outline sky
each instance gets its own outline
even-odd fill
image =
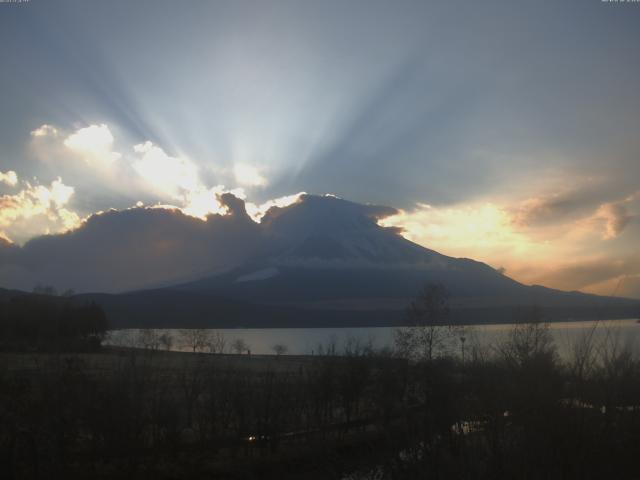
[[[445,254],[484,261],[520,281],[564,289],[640,297],[640,109],[639,2],[573,1],[303,1],[25,0],[0,3],[0,243],[17,249],[43,235],[79,231],[95,213],[154,206],[174,207],[194,218],[228,214],[228,206],[216,196],[228,191],[246,200],[248,213],[257,221],[270,205],[294,202],[299,192],[329,193],[357,202],[391,206],[399,210],[379,223],[399,228],[408,239]]]

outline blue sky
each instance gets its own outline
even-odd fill
[[[403,212],[386,222],[405,228],[408,238],[451,255],[473,257],[507,269],[515,278],[554,286],[607,292],[624,279],[631,293],[640,292],[640,263],[636,246],[640,237],[636,214],[640,209],[640,97],[638,93],[640,28],[640,4],[587,1],[384,2],[372,1],[103,1],[35,1],[0,4],[0,194],[0,231],[7,240],[21,244],[34,236],[77,228],[86,217],[98,211],[156,204],[173,205],[199,217],[221,210],[214,194],[230,190],[254,204],[256,213],[264,202],[300,192],[332,193],[351,200],[394,206]]]

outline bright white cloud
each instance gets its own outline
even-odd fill
[[[75,188],[65,185],[59,177],[48,186],[42,185],[35,185],[25,182],[21,191],[14,195],[6,195],[0,196],[0,235],[13,241],[21,242],[37,235],[62,232],[77,227],[82,221],[77,213],[67,208],[68,203],[74,193]]]
[[[197,166],[187,158],[173,157],[166,154],[163,149],[148,141],[142,144],[134,145],[133,150],[138,155],[132,164],[133,168],[143,180],[149,184],[159,194],[176,199],[184,197],[185,193],[197,191],[203,187],[199,179]]]
[[[187,157],[170,155],[160,146],[148,141],[134,145],[125,155],[114,151],[115,138],[107,124],[92,124],[71,132],[65,132],[50,125],[43,125],[31,133],[33,137],[32,147],[41,159],[55,167],[67,177],[74,178],[76,182],[82,181],[83,186],[92,185],[123,194],[137,193],[156,204],[170,205],[192,216],[203,218],[210,214],[220,214],[226,211],[216,197],[222,193],[229,192],[242,199],[247,198],[243,187],[265,186],[268,181],[257,168],[246,163],[238,163],[231,172],[219,169],[223,176],[232,176],[238,187],[230,190],[221,184],[210,186],[202,180],[197,164]],[[257,207],[252,204],[256,219],[263,215],[266,207]]]
[[[246,209],[248,214],[254,221],[259,222],[269,209],[273,207],[278,207],[282,208],[297,202],[306,192],[300,192],[295,194],[281,197],[267,201],[259,205],[249,202],[246,203]]]
[[[64,146],[83,158],[86,163],[95,167],[109,167],[112,163],[121,158],[121,154],[113,151],[114,142],[114,138],[109,128],[105,123],[98,125],[91,125],[87,127],[79,129],[64,140]]]
[[[259,187],[267,185],[267,180],[256,167],[246,164],[239,163],[234,166],[234,175],[236,182],[240,185],[250,187]]]
[[[18,181],[18,177],[15,171],[10,170],[4,173],[0,171],[0,183],[4,183],[12,187],[17,185]]]

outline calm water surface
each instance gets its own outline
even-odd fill
[[[393,346],[395,327],[368,327],[366,328],[284,328],[262,329],[207,329],[207,334],[212,337],[220,333],[225,339],[225,351],[231,353],[231,344],[239,338],[246,343],[252,354],[272,354],[274,345],[285,345],[289,354],[313,354],[334,345],[337,352],[342,352],[348,342],[357,342],[361,345],[371,345],[377,349]],[[640,355],[640,323],[635,319],[620,320],[550,323],[549,328],[559,353],[563,357],[569,354],[574,344],[591,335],[596,346],[606,343],[620,347],[627,347]],[[465,348],[469,349],[476,345],[490,348],[506,338],[515,325],[509,324],[470,326],[465,328]],[[139,345],[141,330],[135,329],[111,331],[105,343],[110,345],[129,346]],[[156,335],[168,334],[172,339],[172,350],[190,350],[185,344],[183,332],[178,329],[159,329],[154,331]]]

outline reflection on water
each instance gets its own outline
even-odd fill
[[[248,350],[253,354],[273,354],[276,346],[285,347],[286,354],[302,355],[313,354],[333,348],[338,353],[343,351],[349,342],[357,342],[360,346],[371,345],[374,349],[392,348],[395,328],[391,327],[366,327],[364,328],[297,328],[247,329],[214,329],[200,330],[204,338],[203,342],[197,346],[197,350],[230,353],[237,353],[237,346],[244,341],[245,354]],[[622,348],[629,348],[636,353],[640,353],[640,324],[636,319],[621,320],[551,323],[549,327],[559,353],[563,357],[569,355],[573,345],[590,336],[596,346],[605,343]],[[185,330],[175,329],[158,329],[151,332],[134,329],[111,331],[104,344],[123,346],[143,346],[141,342],[145,341],[156,348],[183,351],[193,351],[193,334],[189,335]],[[466,347],[475,345],[490,348],[504,339],[513,328],[513,324],[497,324],[491,325],[469,326],[465,328]]]

